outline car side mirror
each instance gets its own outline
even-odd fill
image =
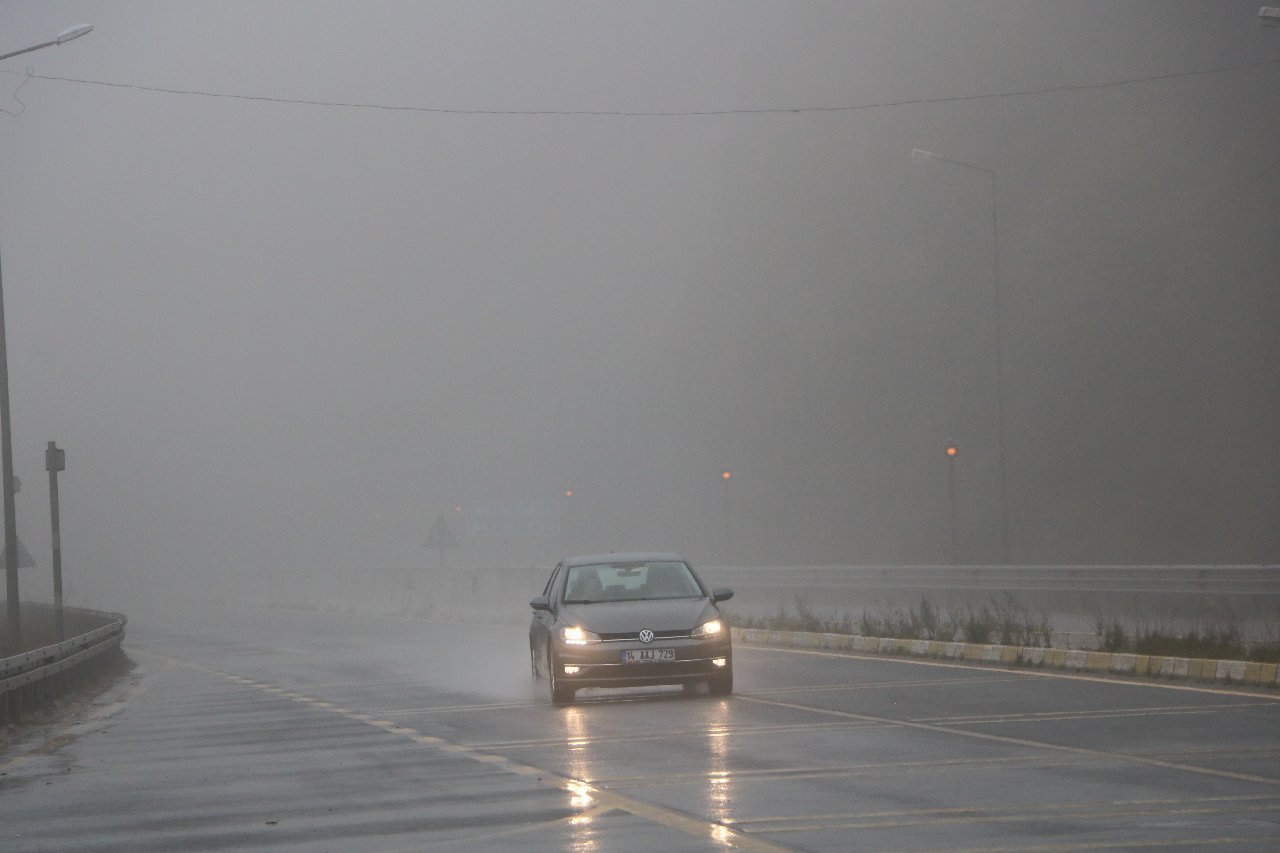
[[[734,592],[730,589],[721,587],[717,587],[712,590],[712,597],[714,602],[720,602],[729,600],[734,597]]]
[[[534,611],[550,611],[551,609],[549,599],[544,595],[534,597],[530,600],[529,605]]]

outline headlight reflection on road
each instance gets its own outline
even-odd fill
[[[732,823],[733,778],[728,763],[730,729],[728,723],[729,702],[718,702],[713,714],[714,719],[709,720],[707,791],[707,813],[711,820],[723,825],[713,830],[713,841],[727,844],[729,839],[728,824]]]
[[[596,804],[589,785],[592,775],[587,761],[588,755],[586,747],[590,740],[586,716],[581,709],[572,706],[565,709],[563,718],[566,726],[566,741],[569,751],[571,780],[566,786],[569,807],[579,812],[569,820],[572,831],[570,850],[591,853],[599,849],[598,836],[593,824],[591,809]]]
[[[712,819],[718,822],[731,822],[732,776],[727,767],[728,737],[726,732],[721,731],[712,734],[708,741],[710,756],[710,769],[707,775],[707,783],[708,813]]]
[[[589,786],[581,782],[573,781],[566,786],[570,794],[569,804],[573,808],[582,810],[590,807],[594,802]],[[590,818],[587,817],[583,819],[589,822]]]
[[[566,742],[574,762],[573,773],[576,778],[582,779],[587,778],[582,774],[585,768],[583,752],[590,739],[586,726],[585,714],[579,709],[574,707],[565,708],[564,716],[566,723]]]

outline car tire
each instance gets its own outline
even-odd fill
[[[576,690],[572,685],[565,685],[563,677],[558,674],[558,668],[552,648],[548,645],[546,658],[548,675],[549,693],[552,704],[559,706],[569,705],[574,701]]]
[[[731,667],[726,667],[724,671],[715,675],[709,676],[707,680],[708,690],[712,696],[723,696],[731,694],[733,690],[733,675]]]

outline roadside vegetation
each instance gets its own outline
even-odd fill
[[[1054,630],[1046,611],[1027,608],[1007,593],[979,606],[945,611],[924,594],[915,606],[864,611],[858,618],[849,613],[823,615],[815,611],[803,596],[796,596],[791,610],[781,604],[775,613],[763,616],[747,615],[726,612],[726,619],[735,627],[845,634],[900,639],[1039,647],[1052,647]],[[1280,636],[1270,629],[1260,638],[1248,638],[1231,614],[1183,632],[1139,622],[1128,626],[1118,618],[1096,617],[1096,650],[1157,656],[1280,663]]]
[[[1139,623],[1128,629],[1119,619],[1100,617],[1094,622],[1099,638],[1098,648],[1103,651],[1163,656],[1228,660],[1239,660],[1274,663],[1280,662],[1280,640],[1272,635],[1256,640],[1248,640],[1233,618],[1217,623],[1211,623],[1180,633]]]
[[[1052,625],[1045,611],[1034,611],[1020,604],[1007,593],[976,608],[971,606],[962,610],[944,611],[923,594],[919,603],[904,610],[897,608],[875,613],[866,609],[856,621],[852,614],[823,616],[814,612],[802,596],[795,596],[794,614],[781,605],[776,613],[764,617],[728,615],[730,622],[739,627],[851,634],[881,637],[1027,646],[1050,646],[1053,634]]]

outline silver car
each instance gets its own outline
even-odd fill
[[[704,681],[713,695],[729,695],[733,685],[731,634],[716,605],[733,597],[731,589],[708,589],[684,559],[673,553],[631,553],[574,557],[559,563],[550,575],[543,593],[529,601],[534,613],[529,632],[531,666],[535,680],[545,680],[552,701],[559,705],[571,703],[581,687],[622,687],[661,684],[693,685]]]

